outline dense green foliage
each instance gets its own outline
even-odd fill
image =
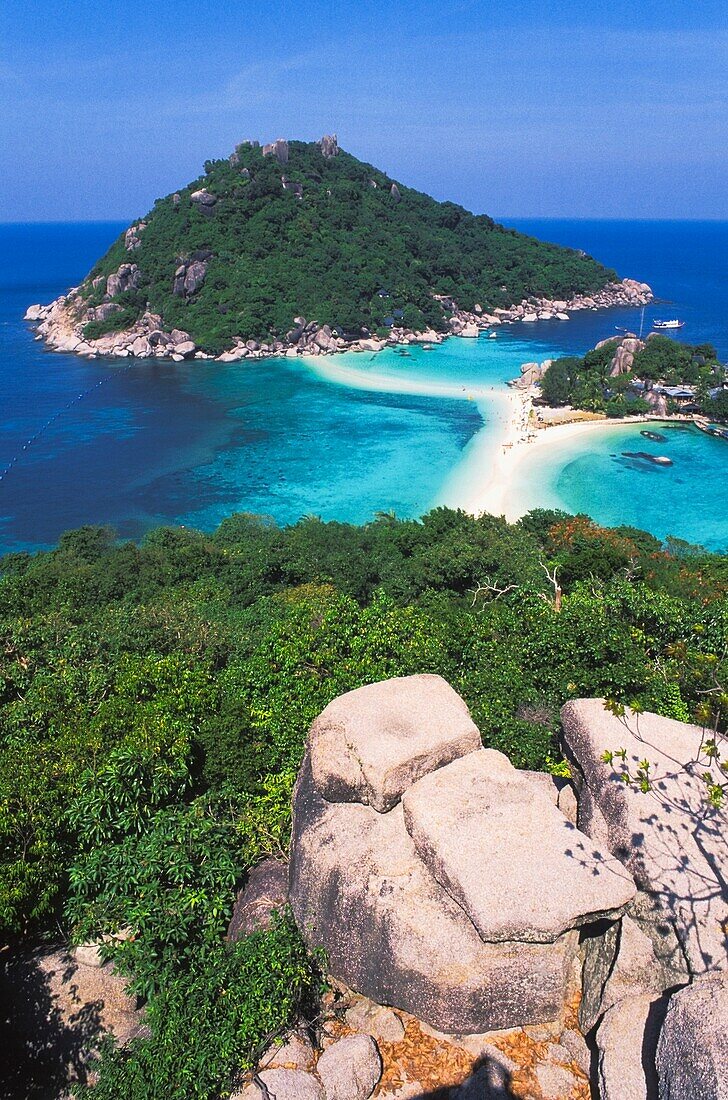
[[[487,744],[506,751],[517,766],[543,769],[558,765],[558,709],[569,697],[605,696],[683,719],[713,711],[724,727],[724,698],[713,688],[728,681],[728,558],[630,529],[603,530],[584,517],[535,511],[517,525],[439,508],[417,523],[384,516],[363,528],[308,519],[284,530],[249,516],[232,516],[212,535],[166,528],[151,532],[142,545],[118,544],[107,529],[87,528],[67,534],[54,552],[6,557],[0,582],[0,917],[7,936],[26,937],[60,924],[74,938],[106,936],[109,951],[148,1005],[149,1036],[102,1057],[98,1099],[224,1095],[267,1034],[282,1027],[320,980],[288,918],[231,950],[223,941],[236,891],[255,862],[286,849],[291,793],[308,726],[326,703],[346,690],[390,676],[427,671],[442,674],[463,694]],[[543,566],[557,567],[565,595],[559,612]]]
[[[129,254],[121,237],[94,268],[81,290],[90,306],[101,302],[104,288],[93,291],[89,280],[114,273],[122,262],[137,263],[143,276],[137,291],[128,290],[116,298],[125,314],[114,314],[105,322],[92,322],[85,335],[93,338],[140,314],[148,302],[168,327],[185,329],[199,345],[213,352],[231,346],[235,337],[262,339],[285,335],[298,315],[357,334],[364,328],[375,332],[396,314],[407,328],[445,327],[446,313],[432,294],[453,295],[461,308],[470,309],[477,301],[485,308],[505,307],[530,295],[558,298],[599,290],[616,274],[580,252],[537,241],[451,203],[441,203],[399,183],[399,202],[391,195],[392,180],[382,172],[344,152],[326,160],[317,143],[289,142],[290,160],[285,166],[250,144],[241,145],[231,159],[206,163],[206,174],[172,196],[160,199],[147,217],[139,248]],[[173,295],[174,273],[181,261],[202,249],[213,253],[203,286],[190,297]],[[207,213],[190,200],[190,194],[204,187],[219,200]],[[302,186],[302,198],[282,186],[282,177]]]
[[[593,411],[606,411],[608,415],[620,416],[645,412],[649,407],[632,385],[637,380],[673,386],[691,386],[695,388],[695,402],[707,416],[723,420],[728,414],[728,390],[711,397],[710,390],[723,385],[726,379],[725,368],[718,362],[715,349],[709,344],[690,346],[658,334],[651,334],[644,347],[636,353],[631,370],[616,377],[610,377],[610,368],[620,338],[616,338],[588,352],[583,358],[565,357],[553,361],[546,371],[542,381],[542,395],[547,404],[554,406],[568,405]]]
[[[241,1067],[254,1065],[270,1037],[280,1033],[296,1014],[305,1011],[314,989],[311,965],[289,914],[284,914],[265,932],[258,932],[229,948],[219,944],[201,959],[195,968],[169,979],[150,1004],[146,1019],[152,1038],[132,1040],[129,1046],[120,1050],[108,1041],[98,1066],[101,1072],[97,1086],[79,1090],[79,1100],[188,1100],[229,1095]]]

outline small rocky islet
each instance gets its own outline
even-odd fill
[[[450,334],[473,338],[497,325],[568,319],[573,311],[642,305],[653,299],[648,285],[623,278],[582,252],[535,240],[449,202],[441,203],[404,185],[340,149],[335,134],[314,142],[242,142],[228,159],[206,162],[204,176],[156,203],[152,211],[129,226],[79,286],[46,305],[31,305],[25,314],[50,349],[87,356],[187,359],[212,357],[224,362],[273,356],[378,350],[384,347],[415,342],[434,345]]]

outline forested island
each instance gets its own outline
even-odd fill
[[[299,1015],[311,1019],[321,1013],[322,958],[308,953],[286,911],[271,927],[231,943],[226,937],[237,892],[260,859],[287,851],[292,788],[309,724],[340,693],[390,677],[425,672],[444,675],[467,702],[487,746],[505,751],[517,767],[562,774],[567,770],[558,748],[559,708],[568,700],[587,695],[726,731],[728,558],[676,540],[661,541],[633,528],[602,529],[586,517],[537,510],[516,523],[439,508],[415,522],[384,514],[363,528],[309,518],[285,529],[255,516],[233,515],[211,535],[174,527],[154,530],[139,544],[118,541],[109,528],[85,528],[66,534],[52,552],[7,555],[0,563],[2,698],[0,702],[0,921],[11,955],[35,958],[39,947],[96,940],[130,982],[143,1013],[143,1026],[124,1046],[103,1042],[100,1062],[75,1058],[76,1095],[105,1100],[182,1100],[228,1096],[268,1041]],[[6,1048],[17,1060],[16,1095],[50,1081],[61,1094],[68,1070],[38,1038],[19,1035]],[[67,1045],[75,1026],[92,1046],[95,1033],[82,1013],[60,1036]]]
[[[651,412],[660,415],[682,411],[702,414],[713,419],[728,420],[728,377],[725,366],[719,362],[715,348],[710,344],[688,345],[653,332],[644,342],[633,335],[605,339],[583,357],[562,357],[551,362],[540,379],[541,396],[547,405],[557,407],[566,405],[595,412],[605,412],[610,418]]]
[[[162,199],[121,235],[78,287],[49,306],[32,306],[27,313],[52,348],[84,354],[187,357],[198,355],[318,354],[345,349],[357,341],[424,332],[432,339],[450,331],[475,336],[481,323],[537,317],[570,309],[642,303],[653,297],[648,286],[624,279],[581,251],[545,243],[497,224],[487,215],[474,215],[453,202],[441,202],[391,179],[387,174],[340,149],[334,135],[316,142],[278,141],[261,147],[258,142],[242,142],[229,158],[206,162],[204,175]]]

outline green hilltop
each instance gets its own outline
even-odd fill
[[[148,309],[161,316],[165,329],[184,329],[201,348],[217,353],[237,339],[282,337],[293,328],[296,315],[336,327],[343,333],[375,332],[395,323],[414,330],[447,328],[448,307],[433,295],[455,298],[460,309],[471,310],[477,302],[485,311],[507,307],[530,296],[565,300],[576,293],[594,293],[616,278],[615,273],[581,252],[538,241],[449,202],[441,202],[392,180],[388,175],[338,148],[335,137],[315,142],[242,143],[229,158],[206,162],[205,174],[177,192],[156,201],[153,210],[121,236],[95,266],[79,290],[86,306],[94,310],[83,334],[89,339],[129,327]],[[106,280],[124,264],[136,264],[134,276],[114,283],[109,297]]]

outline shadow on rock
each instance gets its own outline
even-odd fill
[[[2,1009],[0,1020],[0,1042],[3,1050],[2,1069],[0,1073],[0,1098],[57,1098],[72,1080],[85,1080],[85,1053],[100,1030],[102,1002],[79,1004],[76,1012],[63,1013],[52,990],[50,974],[40,965],[45,954],[37,952],[32,954],[6,956],[0,969],[0,1002]],[[62,977],[65,982],[72,983],[76,966],[67,958]]]
[[[0,1047],[3,1053],[0,1062],[0,1100],[22,1097],[32,1100],[57,1100],[65,1096],[72,1083],[86,1081],[88,1056],[103,1031],[111,1029],[123,1042],[140,1022],[136,1001],[125,992],[123,979],[113,973],[111,966],[81,965],[63,949],[40,949],[21,953],[7,950],[0,960]]]

